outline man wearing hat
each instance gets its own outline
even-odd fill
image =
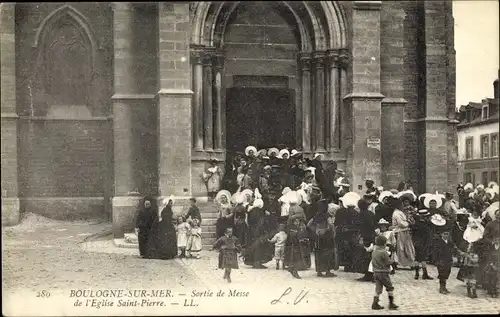
[[[365,183],[366,189],[367,187],[366,193],[369,193],[374,192],[377,197],[380,193],[376,187],[375,188],[374,180],[371,178],[367,178],[365,179]]]
[[[363,199],[367,201],[369,205],[368,209],[374,216],[376,208],[378,204],[376,201],[376,196],[375,192],[367,192],[363,197]]]
[[[411,226],[412,237],[415,250],[415,279],[419,279],[419,272],[421,267],[423,273],[422,278],[424,280],[432,280],[433,278],[429,276],[427,270],[426,263],[429,257],[432,247],[432,225],[430,222],[430,213],[425,209],[420,209],[415,216],[415,224]]]

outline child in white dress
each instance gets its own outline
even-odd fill
[[[202,233],[201,228],[199,225],[199,222],[197,218],[193,219],[193,225],[190,231],[190,233],[188,237],[187,246],[186,248],[188,253],[188,256],[197,258],[198,260],[200,257],[200,253],[202,249],[202,245],[201,234]]]
[[[472,243],[477,241],[482,238],[484,232],[484,228],[482,224],[481,225],[482,220],[478,212],[474,210],[469,218],[469,221],[466,229],[464,233],[463,237],[467,242]]]
[[[178,218],[176,230],[177,232],[177,245],[180,251],[180,253],[179,257],[184,258],[186,255],[186,248],[190,226],[185,220],[183,216],[179,216]]]
[[[396,247],[396,240],[394,232],[391,230],[389,230],[389,223],[383,218],[381,218],[378,223],[380,228],[376,230],[376,234],[386,237],[386,249],[390,257],[394,264],[391,265],[391,275],[395,274],[395,263],[397,263],[397,259],[395,251]],[[372,244],[367,248],[365,248],[367,252],[372,252],[374,249],[374,245]],[[372,267],[372,263],[370,262],[368,271],[373,273]]]

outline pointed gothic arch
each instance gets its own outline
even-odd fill
[[[87,18],[75,8],[70,5],[65,4],[51,12],[39,25],[32,46],[35,50],[36,62],[34,66],[35,92],[41,98],[37,98],[43,105],[37,105],[45,110],[38,109],[37,112],[45,115],[49,107],[54,104],[85,105],[93,114],[96,109],[96,98],[92,92],[96,86],[97,54],[98,49],[91,26]]]

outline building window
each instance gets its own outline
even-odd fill
[[[481,157],[484,158],[488,158],[489,156],[489,135],[484,135],[482,136],[481,137]]]
[[[483,172],[482,175],[482,184],[485,186],[487,186],[489,181],[488,178],[488,172]]]
[[[466,152],[466,159],[472,159],[473,157],[473,138],[471,137],[469,138],[467,138],[465,142],[466,142],[465,146]]]
[[[493,181],[498,183],[498,172],[496,171],[492,171],[491,174],[490,181]]]
[[[482,108],[482,120],[485,120],[489,118],[489,105],[484,105]]]
[[[470,183],[474,185],[475,187],[475,179],[474,174],[469,172],[470,173],[465,173],[464,176],[464,182],[466,183]]]
[[[498,155],[499,148],[498,137],[498,133],[494,133],[496,134],[491,134],[491,157],[497,157]]]

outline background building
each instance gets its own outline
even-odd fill
[[[137,199],[127,194],[134,190],[160,197],[175,195],[178,206],[190,196],[205,197],[207,192],[200,176],[209,159],[225,160],[229,151],[242,149],[249,143],[261,146],[280,144],[301,149],[308,155],[320,152],[346,170],[354,190],[360,191],[366,177],[372,177],[378,185],[393,189],[400,181],[407,180],[420,192],[455,188],[458,176],[456,147],[454,26],[451,1],[312,1],[220,2],[113,3],[60,3],[2,4],[1,16],[2,220],[6,223],[18,222],[19,210],[42,213],[52,217],[84,217],[112,210],[115,232],[118,236],[131,227]]]
[[[487,185],[488,182],[493,181],[498,183],[499,179],[499,79],[494,81],[494,98],[487,98],[482,100],[482,102],[471,102],[467,105],[461,106],[459,111],[460,123],[457,128],[458,140],[459,168],[460,175],[462,183],[482,184]]]

